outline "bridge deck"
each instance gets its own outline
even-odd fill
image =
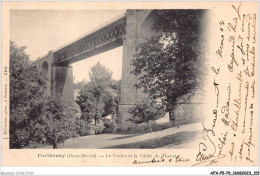
[[[125,27],[126,19],[127,18],[123,17],[102,28],[88,35],[77,41],[58,50],[54,52],[55,59],[55,63],[58,64],[67,64],[79,61],[80,60],[106,51],[117,47],[122,45],[123,43],[123,39],[125,35]]]

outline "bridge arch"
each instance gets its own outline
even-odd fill
[[[41,74],[45,77],[49,76],[48,75],[48,71],[49,67],[48,69],[49,65],[47,61],[44,61],[41,65]]]
[[[143,38],[149,39],[151,37],[157,35],[162,35],[162,31],[161,33],[157,28],[156,30],[156,22],[161,19],[160,18],[158,14],[157,10],[153,10],[149,11],[144,19],[140,29],[140,35],[144,37]]]

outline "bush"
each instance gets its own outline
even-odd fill
[[[143,123],[147,123],[148,126],[150,130],[150,132],[152,132],[152,128],[150,125],[150,121],[152,120],[156,120],[164,116],[165,114],[165,113],[154,101],[147,99],[149,100],[144,100],[144,101],[130,108],[128,112],[131,114],[131,118],[126,120],[134,123],[139,124]]]
[[[96,134],[102,134],[105,127],[103,121],[99,121],[94,127]]]
[[[89,130],[91,129],[90,123],[89,125],[88,122],[84,120],[78,118],[77,121],[77,132],[79,135],[80,136],[85,136],[89,134]]]
[[[116,122],[113,120],[109,121],[107,121],[104,123],[105,129],[103,131],[103,133],[113,133],[117,131],[117,126],[118,126]]]

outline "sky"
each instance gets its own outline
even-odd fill
[[[27,46],[26,53],[30,55],[30,59],[34,60],[47,54],[51,50],[55,50],[69,43],[110,22],[124,14],[125,10],[56,10],[12,10],[10,14],[10,38],[19,46]],[[88,73],[91,67],[97,63],[98,61],[113,72],[113,79],[117,80],[121,78],[122,70],[122,46],[89,58],[83,60],[72,64],[73,69],[74,81],[78,82],[84,79],[88,81],[89,79]]]

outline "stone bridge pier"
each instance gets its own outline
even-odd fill
[[[55,63],[55,56],[52,50],[42,59],[41,59],[34,63],[40,71],[47,79],[47,86],[44,93],[47,96],[51,96],[60,97],[65,102],[69,105],[73,105],[75,101],[74,100],[74,96],[73,75],[73,69],[70,64],[60,65]]]
[[[121,89],[121,93],[119,109],[119,123],[124,125],[120,126],[124,129],[132,125],[131,123],[126,121],[131,116],[128,112],[129,108],[142,101],[146,96],[141,89],[138,89],[134,86],[137,82],[137,78],[134,74],[130,73],[133,69],[131,62],[134,58],[136,53],[136,47],[145,40],[153,35],[158,35],[158,33],[152,30],[153,24],[155,18],[151,12],[151,10],[141,10],[137,11],[127,11],[126,16],[126,31],[125,38],[123,41],[123,63],[122,70]]]

